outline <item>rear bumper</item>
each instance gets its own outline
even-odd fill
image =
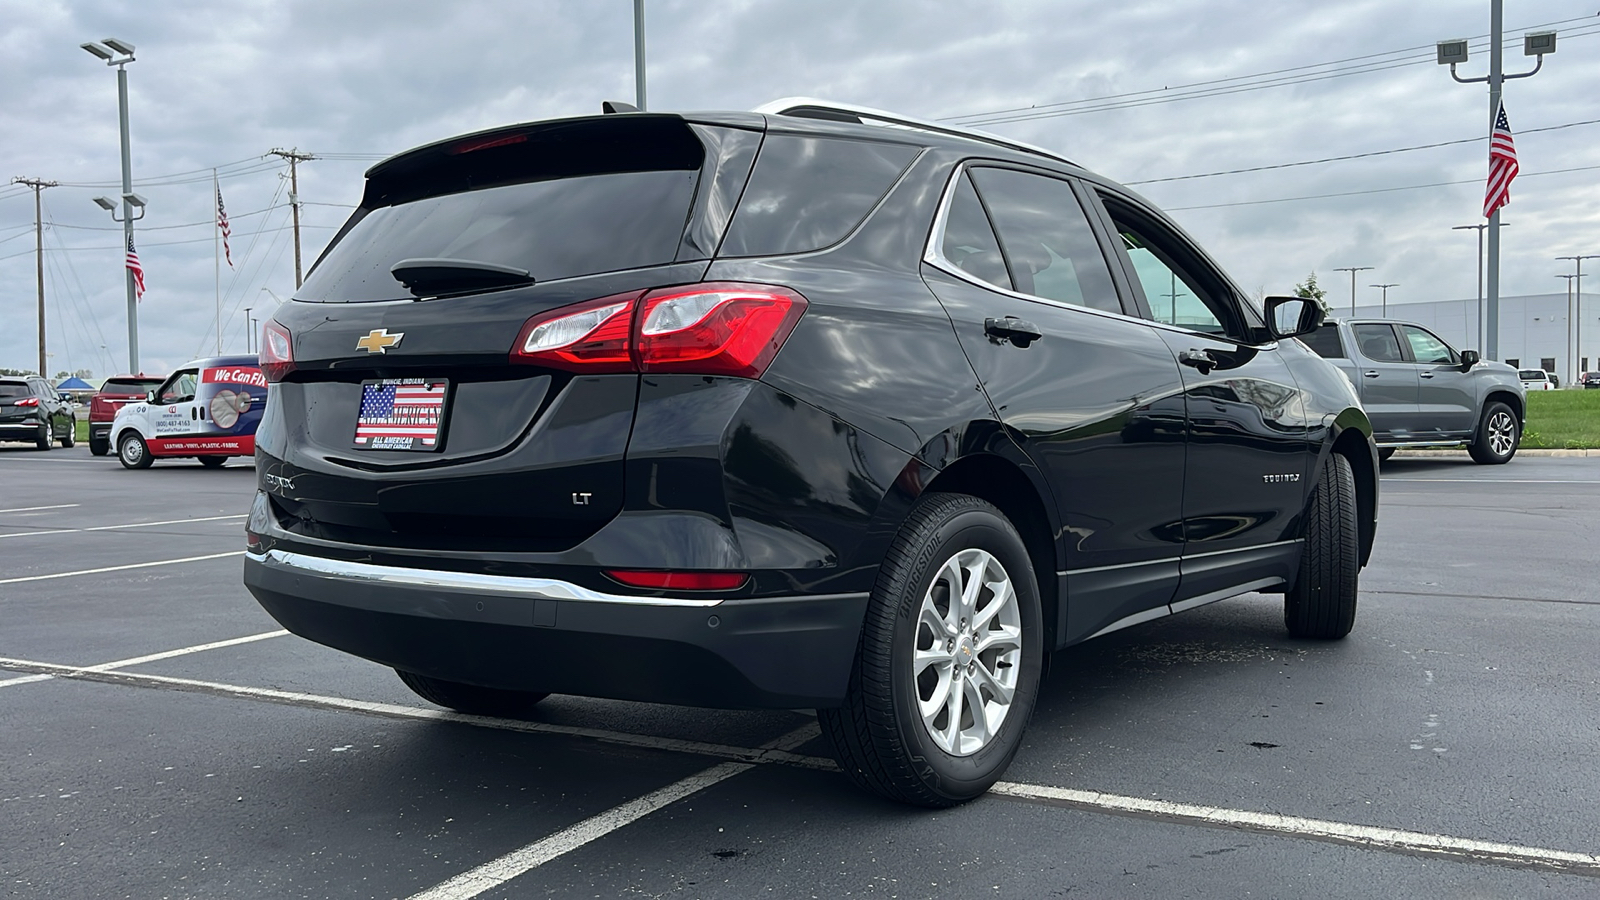
[[[0,440],[21,441],[32,441],[37,438],[40,423],[35,421],[24,423],[0,423]]]
[[[865,593],[722,600],[696,597],[642,597],[607,594],[555,579],[488,575],[351,562],[274,549],[245,557],[244,582],[272,617],[300,636],[382,664],[438,678],[502,688],[724,708],[812,708],[838,705],[845,692],[868,599]]]

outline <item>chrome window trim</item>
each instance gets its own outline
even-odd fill
[[[1121,569],[1181,562],[1187,560],[1287,546],[1303,543],[1303,537],[1264,544],[1221,550],[1179,555],[1150,560],[1058,571],[1057,576],[1080,575]],[[1441,443],[1459,444],[1459,441]]]
[[[266,566],[360,583],[428,589],[454,590],[469,593],[548,600],[605,603],[640,606],[708,608],[720,605],[727,598],[655,597],[620,595],[597,591],[557,579],[505,576],[381,565],[333,559],[273,549],[264,554],[247,553],[247,558]]]
[[[1069,303],[1016,291],[984,281],[966,272],[942,255],[942,244],[949,211],[960,178],[974,165],[992,164],[997,167],[1026,171],[1008,160],[965,160],[957,165],[945,187],[923,255],[922,261],[944,273],[978,287],[993,291],[1012,298],[1039,303],[1062,309],[1091,314],[1115,320],[1131,322],[1188,336],[1195,336],[1259,350],[1275,350],[1279,341],[1274,340],[1263,344],[1248,344],[1224,335],[1214,335],[1163,323],[1155,320]],[[1041,177],[1058,177],[1039,172],[1034,172]]]

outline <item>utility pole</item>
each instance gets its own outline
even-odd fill
[[[1375,284],[1370,286],[1382,289],[1382,317],[1386,318],[1386,303],[1387,289],[1399,285],[1395,283],[1388,283],[1386,284]]]
[[[302,260],[300,230],[300,205],[297,180],[297,163],[316,159],[311,155],[298,152],[297,148],[288,150],[276,148],[270,151],[267,155],[277,155],[289,162],[291,186],[290,199],[293,221],[293,232],[296,288],[302,285]]]
[[[1356,311],[1356,274],[1360,271],[1371,270],[1375,267],[1367,266],[1365,267],[1337,267],[1334,271],[1346,271],[1350,273],[1351,277],[1351,315],[1354,316]]]
[[[1462,39],[1437,42],[1437,62],[1441,65],[1449,64],[1451,77],[1459,83],[1487,83],[1489,90],[1488,119],[1490,135],[1494,132],[1496,116],[1500,112],[1504,81],[1513,79],[1530,77],[1542,69],[1543,56],[1556,50],[1556,33],[1552,31],[1524,34],[1524,56],[1537,56],[1536,67],[1530,71],[1506,75],[1503,70],[1503,0],[1490,0],[1490,62],[1488,75],[1483,77],[1463,78],[1456,73],[1456,64],[1468,61],[1468,42]],[[1499,331],[1500,210],[1498,206],[1488,218],[1488,242],[1486,332],[1483,350],[1484,358],[1499,361],[1498,335]]]
[[[634,0],[634,56],[636,91],[636,106],[640,112],[646,111],[645,36],[644,9],[644,0]]]
[[[42,218],[41,192],[45,188],[57,186],[57,182],[31,178],[14,177],[12,183],[25,185],[33,189],[35,196],[36,263],[37,277],[39,370],[40,377],[49,377],[46,367],[46,344],[45,291],[43,271]]]
[[[1575,274],[1569,284],[1575,285],[1575,319],[1577,324],[1575,331],[1577,350],[1576,356],[1582,357],[1581,333],[1582,313],[1582,280],[1581,264],[1584,259],[1600,259],[1600,255],[1572,255],[1574,256],[1557,257],[1558,260],[1572,260],[1575,264]]]

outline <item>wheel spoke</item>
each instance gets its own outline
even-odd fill
[[[975,740],[978,747],[985,746],[993,735],[987,709],[976,682],[970,678],[962,678],[962,692],[964,703],[972,711],[973,725],[963,736],[969,736]]]
[[[973,648],[976,655],[982,655],[991,650],[999,649],[1003,652],[1011,652],[1021,649],[1021,636],[1020,629],[1012,626],[1004,626],[982,633]]]
[[[918,698],[919,711],[926,725],[930,731],[934,731],[934,723],[940,710],[946,705],[949,699],[952,668],[947,657],[944,666],[939,671],[939,679],[928,699]]]
[[[919,616],[919,625],[927,626],[935,638],[936,642],[941,642],[954,634],[952,624],[945,615],[940,613],[934,604],[931,596],[925,596]]]
[[[971,674],[970,678],[974,685],[987,690],[995,701],[1002,705],[1007,706],[1011,703],[1014,693],[1014,688],[1001,683],[989,670],[980,660]]]
[[[987,553],[982,556],[974,555],[974,561],[969,563],[965,568],[966,575],[961,592],[961,617],[970,621],[974,616],[978,598],[984,585],[983,576],[987,567]]]
[[[959,752],[960,748],[959,744],[963,706],[963,678],[953,672],[945,694],[948,711],[947,725],[941,737],[945,747],[952,752]]]
[[[1012,586],[1009,580],[1003,579],[999,581],[988,582],[987,586],[993,596],[988,604],[974,614],[972,623],[974,631],[981,631],[998,615],[1016,602]]]

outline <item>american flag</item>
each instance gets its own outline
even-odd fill
[[[127,245],[125,265],[134,278],[136,300],[142,299],[142,295],[145,291],[144,272],[135,249],[133,238],[130,234],[127,239]]]
[[[437,444],[446,384],[419,382],[410,383],[384,383],[363,385],[363,393],[354,442],[358,445],[393,444],[390,440],[379,441],[375,439],[398,439],[431,447]]]
[[[1513,139],[1503,102],[1497,112],[1490,140],[1489,169],[1484,207],[1484,218],[1492,216],[1495,211],[1509,202],[1509,187],[1519,170]]]
[[[216,190],[217,212],[217,225],[221,234],[222,245],[225,257],[231,269],[233,267],[229,242],[231,231],[219,185]]]

